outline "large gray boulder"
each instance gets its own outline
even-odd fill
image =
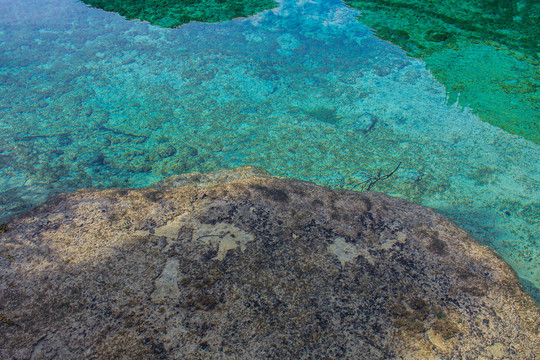
[[[479,244],[449,220],[430,209],[375,192],[335,191],[302,181],[272,177],[252,167],[234,170],[178,176],[148,189],[85,190],[58,197],[4,227],[0,239],[0,358],[5,359],[532,359],[540,358],[540,310],[534,301],[524,292],[511,268],[486,247]]]

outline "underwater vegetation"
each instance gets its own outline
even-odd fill
[[[456,1],[408,0],[345,0],[348,5],[360,11],[359,21],[377,30],[375,35],[402,47],[411,56],[423,59],[433,73],[446,87],[449,92],[449,102],[471,107],[483,120],[514,134],[521,136],[536,143],[540,143],[540,41],[540,2],[533,0],[512,1],[508,0]]]
[[[123,16],[128,19],[140,19],[162,27],[173,28],[192,21],[207,22],[219,22],[228,20],[239,17],[246,17],[276,7],[277,4],[272,0],[166,0],[154,1],[156,0],[81,0],[85,4],[111,12],[115,12]]]

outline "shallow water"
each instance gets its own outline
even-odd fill
[[[0,197],[1,221],[44,201],[54,193],[86,187],[145,187],[169,175],[192,171],[205,171],[248,164],[263,167],[273,174],[303,179],[334,187],[361,190],[367,187],[438,209],[494,249],[512,265],[530,292],[540,301],[540,247],[538,238],[540,215],[540,146],[482,122],[469,110],[448,102],[445,88],[435,80],[422,61],[407,56],[400,48],[377,38],[354,17],[355,12],[338,1],[283,1],[278,8],[251,17],[218,24],[191,23],[176,29],[164,29],[138,21],[127,21],[118,15],[90,8],[74,0],[0,0]],[[395,171],[388,179],[374,180]]]
[[[442,82],[454,103],[459,96],[459,104],[471,107],[482,120],[540,145],[540,2],[536,0],[497,1],[489,0],[449,0],[443,1],[421,0],[344,0],[359,11],[359,21],[376,30],[376,35],[403,48],[409,56],[422,59],[438,81]]]

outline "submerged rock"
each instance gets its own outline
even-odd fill
[[[511,268],[489,249],[477,243],[448,219],[427,208],[374,192],[335,191],[302,181],[272,177],[252,167],[206,174],[194,173],[175,177],[148,189],[86,190],[58,197],[9,224],[0,236],[0,358],[122,359],[282,359],[333,358],[378,359],[402,358],[429,359],[483,358],[532,359],[539,353],[540,308],[522,289]]]
[[[255,1],[249,0],[201,0],[197,1],[187,0],[151,1],[129,0],[80,0],[84,3],[92,7],[98,8],[108,11],[115,12],[128,19],[140,19],[162,27],[173,28],[192,21],[209,22],[220,22],[229,20],[240,17],[247,17],[272,8],[276,7],[277,3],[272,0],[259,0]]]

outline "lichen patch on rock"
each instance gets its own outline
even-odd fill
[[[229,250],[233,250],[239,247],[242,252],[246,249],[247,243],[254,240],[254,236],[232,225],[225,223],[219,223],[214,225],[208,224],[199,224],[193,232],[193,242],[199,241],[209,246],[217,248],[217,255],[212,259],[219,260],[223,260]]]
[[[169,258],[166,263],[160,276],[156,279],[155,284],[155,289],[152,295],[152,301],[156,303],[161,303],[168,299],[176,299],[180,296],[180,292],[178,287],[179,275],[179,260],[174,258]]]
[[[345,239],[340,237],[335,239],[328,247],[328,250],[338,258],[343,267],[348,262],[350,262],[360,255],[363,251],[353,244],[345,242]]]

